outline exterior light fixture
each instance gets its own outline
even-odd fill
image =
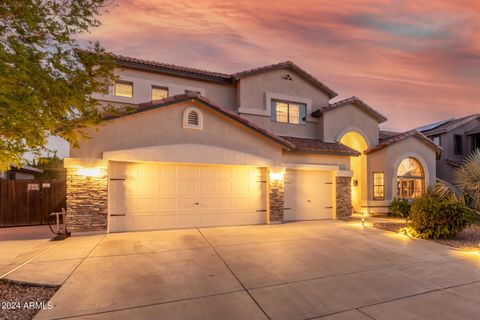
[[[78,168],[76,172],[77,175],[88,177],[99,177],[102,175],[102,171],[101,168]]]
[[[269,176],[272,181],[276,181],[283,180],[284,178],[285,173],[285,169],[283,168],[275,168],[277,169],[272,169],[269,174]]]

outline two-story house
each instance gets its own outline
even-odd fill
[[[71,158],[65,159],[67,171],[67,223],[70,231],[119,231],[276,223],[299,220],[345,218],[355,212],[370,213],[387,212],[390,201],[395,197],[413,198],[422,194],[430,184],[435,183],[436,157],[442,150],[417,130],[380,138],[379,124],[387,121],[386,117],[358,98],[354,97],[331,103],[338,93],[292,62],[284,62],[233,74],[226,74],[114,55],[119,80],[110,87],[108,95],[95,95],[102,103],[132,106],[131,110],[123,114],[105,114],[105,123],[88,131],[91,138],[81,142],[79,148],[71,150]]]
[[[432,140],[437,146],[441,146],[443,150],[441,157],[437,161],[437,167],[436,172],[437,178],[453,183],[453,175],[454,169],[458,167],[469,154],[476,149],[480,149],[480,114],[471,115],[456,119],[449,119],[423,126],[417,129]]]

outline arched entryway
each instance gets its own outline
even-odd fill
[[[397,169],[397,197],[405,199],[411,199],[420,197],[425,191],[425,171],[423,167],[420,162],[416,159],[412,157],[409,157],[402,160],[399,165]]]
[[[352,130],[345,133],[339,140],[339,142],[361,153],[361,155],[357,157],[350,157],[350,169],[353,173],[352,180],[352,205],[355,212],[361,212],[362,201],[366,200],[367,186],[366,163],[366,155],[362,153],[369,147],[366,139],[361,133]]]

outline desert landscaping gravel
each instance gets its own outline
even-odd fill
[[[458,236],[451,239],[439,240],[433,240],[436,242],[445,245],[468,251],[476,251],[480,252],[480,223],[476,223],[466,228],[456,235]],[[406,227],[406,223],[390,222],[375,222],[371,225],[376,228],[393,232],[399,232],[402,228]]]
[[[52,287],[21,284],[3,280],[0,280],[0,320],[22,320],[31,319],[43,308],[49,308],[50,306],[48,302],[53,295],[57,291],[58,287]]]

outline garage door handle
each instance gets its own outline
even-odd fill
[[[256,210],[256,212],[265,212],[268,210],[264,209],[258,209],[260,210]]]
[[[200,203],[199,202],[195,202],[194,205],[199,205]]]
[[[331,206],[329,207],[324,207],[328,209],[332,209],[334,207]]]
[[[310,203],[311,201],[312,200],[308,200],[306,201]]]
[[[126,216],[126,214],[111,214],[109,215],[113,217],[118,216]]]

